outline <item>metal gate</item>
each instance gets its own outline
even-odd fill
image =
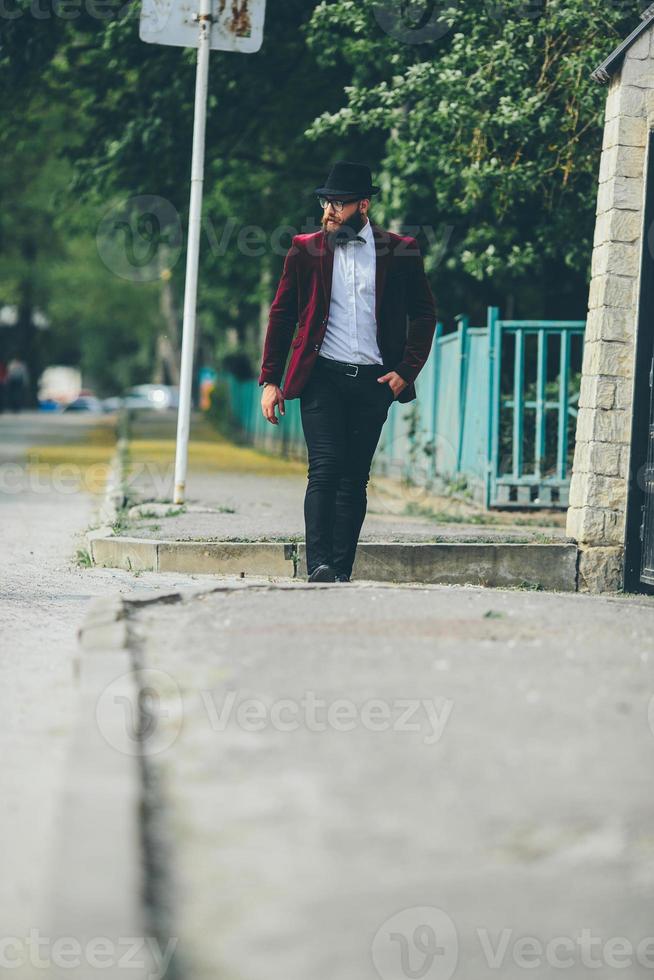
[[[490,375],[488,415],[488,470],[486,492],[486,507],[518,508],[567,507],[582,362],[585,321],[500,320],[498,307],[488,309],[488,332]]]

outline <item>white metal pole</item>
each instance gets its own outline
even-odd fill
[[[202,202],[207,98],[211,31],[211,0],[199,0],[199,32],[196,77],[189,219],[183,321],[183,330],[175,468],[174,502],[181,505],[185,499],[186,481],[196,323],[197,291]]]

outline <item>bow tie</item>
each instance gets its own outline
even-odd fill
[[[357,235],[352,238],[345,238],[345,237],[336,240],[336,245],[343,246],[351,243],[356,244],[365,244],[366,240],[361,236]]]

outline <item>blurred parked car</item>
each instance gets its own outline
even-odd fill
[[[117,396],[104,399],[103,404],[104,411],[116,411],[123,407],[130,409],[165,410],[178,408],[179,403],[179,391],[178,386],[145,384],[132,387],[122,396]]]
[[[52,410],[52,404],[57,409],[61,408],[82,396],[93,395],[94,392],[82,388],[82,375],[79,368],[62,365],[52,365],[45,368],[38,381],[38,396],[40,407],[44,410]]]
[[[177,408],[179,404],[179,391],[178,387],[169,385],[162,385],[146,384],[133,387],[127,391],[128,397],[145,398],[151,408],[162,409]]]
[[[63,408],[62,412],[88,412],[99,413],[103,412],[103,403],[97,397],[90,395],[83,395],[66,404]]]

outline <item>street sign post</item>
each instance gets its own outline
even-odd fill
[[[184,302],[179,407],[178,412],[175,469],[174,502],[180,504],[185,501],[194,353],[195,345],[199,251],[201,220],[209,60],[210,49],[250,53],[258,52],[262,43],[266,0],[199,0],[199,10],[186,0],[143,0],[139,35],[144,42],[198,48],[197,58],[187,257]]]
[[[211,12],[210,49],[247,53],[256,53],[262,45],[265,11],[265,0],[213,0]],[[140,21],[140,39],[149,43],[189,47],[199,47],[198,18],[195,5],[187,0],[143,0]]]

